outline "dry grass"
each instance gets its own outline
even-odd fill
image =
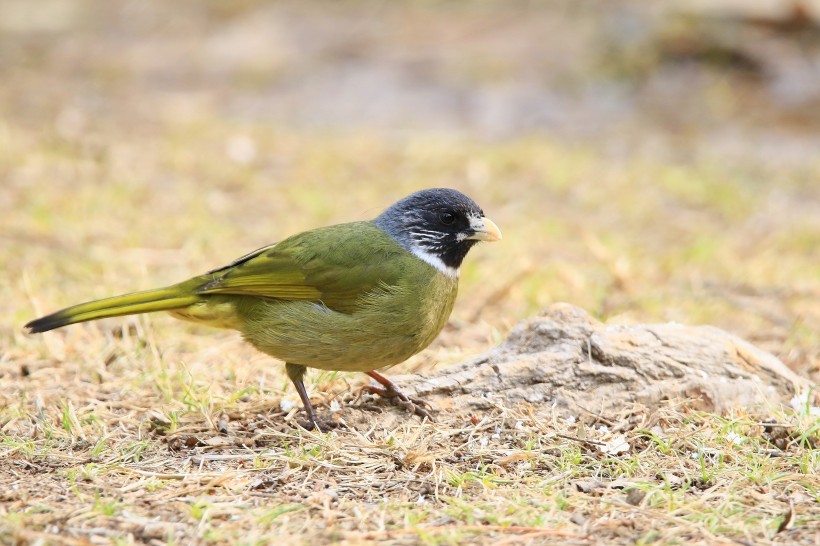
[[[724,418],[685,411],[673,405],[651,414],[628,411],[602,419],[535,421],[527,408],[500,408],[485,415],[441,415],[437,423],[421,423],[385,406],[353,400],[349,393],[335,398],[345,429],[322,435],[295,428],[277,405],[277,393],[239,391],[227,397],[196,375],[159,368],[139,392],[122,386],[133,382],[118,375],[87,381],[68,371],[58,373],[71,386],[66,393],[45,386],[64,383],[44,369],[27,377],[25,394],[35,398],[10,403],[4,413],[2,538],[10,542],[116,543],[237,544],[348,542],[354,544],[388,541],[395,544],[538,544],[551,539],[563,544],[684,542],[700,544],[781,542],[791,544],[816,538],[820,458],[810,442],[817,440],[817,418],[774,411],[779,423],[770,426],[743,412]],[[174,399],[167,398],[166,385],[180,392]],[[129,377],[152,375],[135,369]]]
[[[715,225],[748,225],[754,208],[782,206],[766,198],[773,191],[801,192],[800,186],[744,192],[747,211],[724,211],[720,200],[685,206],[674,184],[678,168],[640,164],[612,168],[588,155],[572,153],[544,140],[501,145],[453,144],[443,150],[424,139],[393,148],[367,138],[339,141],[253,132],[263,148],[291,150],[291,169],[279,173],[277,186],[263,178],[264,166],[233,166],[208,155],[228,129],[214,128],[189,137],[190,150],[201,150],[202,164],[163,156],[176,153],[169,143],[119,138],[106,145],[128,159],[116,166],[89,159],[84,149],[54,151],[51,139],[8,144],[3,162],[13,184],[6,187],[5,235],[3,298],[11,310],[3,327],[1,438],[3,499],[0,531],[3,541],[29,543],[259,543],[392,542],[398,544],[662,543],[811,542],[818,534],[818,418],[772,407],[723,418],[671,406],[659,412],[579,417],[580,423],[532,421],[525,408],[501,408],[487,415],[438,414],[436,424],[422,423],[374,400],[355,400],[357,375],[312,374],[313,395],[350,427],[323,436],[298,429],[280,407],[282,397],[297,400],[278,364],[246,347],[236,335],[187,325],[163,316],[104,321],[26,339],[19,326],[31,316],[78,300],[170,282],[220,263],[285,233],[322,223],[372,215],[361,203],[384,203],[415,186],[411,182],[379,191],[378,179],[427,180],[437,170],[477,197],[505,230],[505,243],[478,249],[465,272],[461,298],[450,327],[432,348],[410,361],[405,368],[445,365],[489,346],[516,320],[554,299],[570,300],[618,319],[702,321],[721,324],[767,344],[798,369],[817,367],[816,274],[817,263],[801,241],[786,236],[798,222],[808,237],[816,237],[811,219],[770,212],[766,239],[750,246],[745,228],[720,232]],[[358,190],[344,190],[362,154],[373,167]],[[625,433],[629,450],[605,455],[598,445]],[[662,180],[635,203],[633,184],[647,177]],[[691,168],[687,193],[716,182]],[[701,221],[665,224],[671,206],[679,219],[695,213]],[[478,165],[487,173],[478,181],[458,175]],[[727,203],[742,178],[725,178]],[[584,180],[597,170],[597,183],[585,190]],[[62,183],[28,185],[20,181],[48,179]],[[740,272],[734,265],[743,252],[747,266]],[[758,423],[773,420],[789,427],[764,427]],[[777,528],[792,513],[789,529]]]
[[[571,145],[543,135],[488,142],[448,132],[383,133],[358,127],[321,132],[230,116],[220,98],[175,90],[172,84],[193,76],[155,69],[180,65],[217,26],[195,16],[141,40],[156,7],[117,20],[125,29],[122,47],[91,48],[118,37],[101,29],[109,11],[89,12],[70,42],[25,43],[0,32],[7,70],[0,98],[0,302],[0,544],[322,544],[331,542],[413,544],[816,544],[820,539],[819,418],[806,407],[747,408],[727,417],[699,413],[676,401],[656,411],[625,407],[621,414],[535,421],[526,407],[500,408],[483,415],[436,413],[436,423],[423,423],[380,401],[356,395],[361,376],[311,373],[308,383],[320,410],[345,422],[348,427],[323,435],[296,428],[288,401],[298,401],[279,364],[249,348],[233,333],[198,328],[161,315],[93,323],[26,338],[20,326],[35,316],[78,301],[175,282],[304,228],[373,216],[392,200],[421,187],[450,184],[476,198],[504,232],[504,242],[473,251],[462,273],[461,295],[450,324],[433,346],[395,371],[441,367],[494,345],[514,323],[555,301],[569,301],[606,320],[708,323],[723,327],[771,351],[799,372],[817,380],[820,369],[820,201],[816,153],[782,159],[753,142],[738,142],[735,155],[703,144],[700,133],[664,138],[650,125],[621,140]],[[210,83],[237,96],[252,93],[264,67],[246,67],[250,73]]]

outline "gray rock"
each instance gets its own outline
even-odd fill
[[[580,309],[567,304],[555,304],[536,316],[517,325],[504,342],[482,355],[438,372],[394,378],[408,393],[429,401],[439,410],[462,411],[485,410],[499,404],[509,406],[528,401],[540,410],[557,408],[577,415],[582,410],[598,413],[607,413],[640,406],[651,408],[668,399],[684,399],[696,408],[721,413],[733,407],[779,401],[808,385],[810,381],[797,375],[774,356],[733,335],[711,326],[688,326],[677,324],[621,325],[600,323]]]

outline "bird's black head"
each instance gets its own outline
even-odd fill
[[[497,226],[484,216],[482,209],[467,196],[453,189],[436,188],[416,192],[395,203],[374,220],[376,225],[386,232],[401,245],[421,259],[448,274],[455,275],[468,251],[479,241],[495,241],[501,239],[501,234]]]

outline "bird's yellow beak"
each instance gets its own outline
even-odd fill
[[[470,218],[471,227],[475,232],[471,235],[466,238],[468,239],[489,242],[497,241],[502,239],[502,235],[500,230],[496,224],[488,218],[483,217],[481,218]]]

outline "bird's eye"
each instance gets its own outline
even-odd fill
[[[439,219],[441,223],[445,225],[449,225],[453,224],[455,220],[455,216],[452,212],[448,211],[444,211],[439,214]]]

